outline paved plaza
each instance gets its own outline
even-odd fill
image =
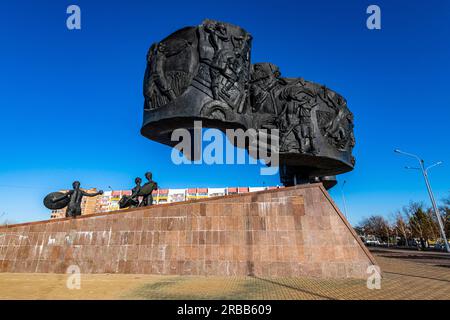
[[[90,274],[81,276],[81,288],[70,290],[66,288],[67,274],[0,273],[0,299],[222,299],[369,299],[450,299],[450,254],[376,248],[371,250],[380,266],[383,273],[380,290],[368,290],[365,280],[329,280],[309,278],[214,277],[105,274]]]

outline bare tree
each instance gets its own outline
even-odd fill
[[[414,237],[418,237],[422,238],[423,236],[423,228],[421,223],[415,217],[415,213],[422,208],[423,204],[415,202],[410,202],[409,206],[404,206],[402,209],[405,216],[407,217],[409,226],[410,226],[412,235]]]
[[[435,239],[439,238],[440,236],[439,225],[436,216],[431,208],[428,208],[426,211],[428,217],[427,221],[430,235],[430,238]]]
[[[365,233],[376,236],[378,238],[384,241],[389,241],[390,231],[390,227],[388,221],[383,217],[379,215],[374,215],[363,220],[358,227],[359,228],[365,231]]]
[[[408,241],[408,236],[411,232],[409,227],[408,224],[408,220],[404,218],[404,215],[400,212],[402,211],[397,211],[395,217],[394,229],[403,237],[405,241],[405,245],[408,247],[409,246]]]
[[[448,239],[450,236],[450,193],[446,198],[442,199],[442,206],[439,208],[444,226],[444,231]]]
[[[410,204],[402,209],[408,218],[410,229],[411,227],[412,236],[416,238],[420,238],[422,248],[426,246],[424,245],[427,244],[429,239],[436,239],[436,232],[435,234],[436,227],[435,222],[432,218],[428,212],[430,210],[425,208],[424,204],[420,202],[410,202]]]

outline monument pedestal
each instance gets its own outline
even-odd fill
[[[177,275],[262,276],[306,276],[330,278],[367,278],[366,270],[369,265],[375,264],[375,260],[335,205],[321,183],[258,192],[124,210],[115,212],[81,216],[75,219],[67,218],[0,227],[0,272],[65,273],[69,265],[77,265],[82,273],[124,273]]]

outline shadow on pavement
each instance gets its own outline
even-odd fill
[[[383,271],[383,273],[389,274],[393,274],[398,275],[410,277],[419,278],[433,280],[446,282],[450,282],[450,280],[436,278],[430,277],[420,276],[414,275],[403,273],[391,272],[387,271]]]
[[[251,275],[251,277],[256,279],[270,283],[275,285],[282,286],[286,288],[292,289],[297,291],[315,296],[321,298],[331,300],[338,300],[335,298],[319,294],[306,290],[295,287],[281,283],[276,281],[258,277],[253,275]]]

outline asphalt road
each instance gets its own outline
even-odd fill
[[[398,259],[417,263],[424,264],[441,267],[450,268],[450,253],[429,251],[420,251],[412,249],[401,249],[374,247],[369,247],[370,251],[378,256],[394,259]]]

